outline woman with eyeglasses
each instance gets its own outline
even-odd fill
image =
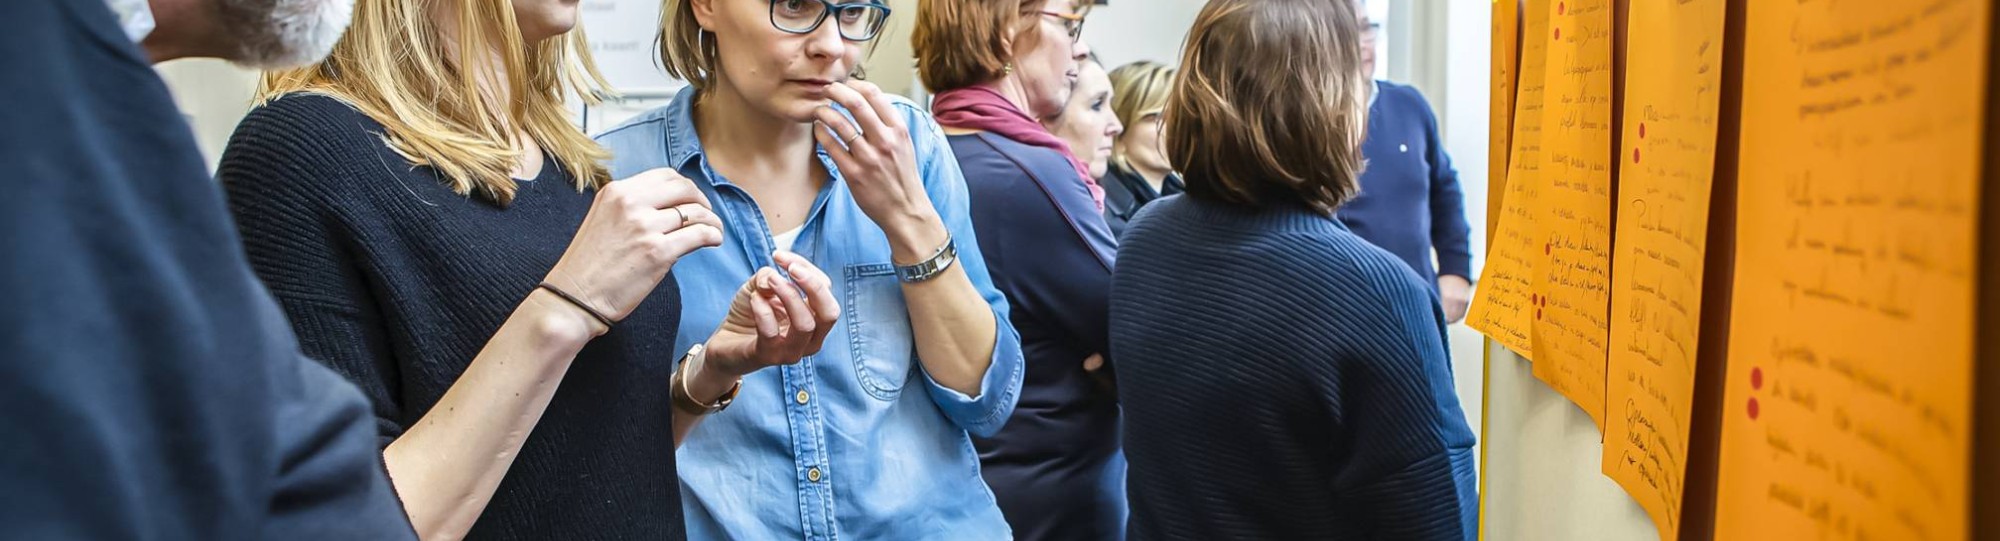
[[[970,436],[992,434],[1009,416],[1019,391],[1022,366],[1018,337],[1007,319],[1007,303],[991,282],[970,217],[965,182],[936,124],[911,103],[851,77],[890,13],[882,3],[820,0],[668,0],[663,8],[659,51],[668,73],[691,84],[671,101],[598,136],[614,152],[613,175],[665,166],[687,177],[707,196],[728,231],[722,247],[685,256],[675,268],[684,307],[676,350],[684,352],[691,397],[711,407],[678,452],[682,494],[691,539],[1008,539],[1009,529],[981,478]],[[762,266],[789,272],[787,278],[830,288],[838,306],[811,306],[814,315],[835,315],[824,344],[795,364],[748,373],[720,368],[751,365],[713,339],[737,287]],[[828,270],[830,277],[811,272],[808,263]]]
[[[1013,417],[999,434],[978,441],[984,476],[1020,539],[1119,539],[1124,525],[1123,466],[1118,454],[1118,407],[1112,390],[1099,379],[1109,375],[1107,305],[1115,242],[1101,217],[1103,192],[1094,183],[1088,163],[1078,158],[1064,139],[1046,129],[1040,121],[1061,115],[1080,76],[1082,4],[1069,0],[923,0],[912,38],[924,84],[937,93],[932,108],[970,185],[973,222],[999,289],[1006,294],[1013,323],[1021,335],[1027,375]]]

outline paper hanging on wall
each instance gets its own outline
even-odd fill
[[[1530,275],[1534,293],[1531,297],[1534,375],[1582,408],[1603,428],[1609,329],[1609,291],[1612,238],[1612,157],[1614,13],[1612,0],[1555,0],[1551,6],[1541,138],[1541,188],[1529,205],[1535,209],[1536,226],[1529,257],[1542,257]]]
[[[1502,209],[1488,218],[1497,220],[1495,232],[1489,239],[1489,255],[1467,317],[1468,325],[1518,354],[1532,359],[1532,317],[1536,298],[1530,278],[1540,254],[1531,251],[1540,247],[1535,241],[1537,228],[1533,204],[1539,193],[1540,147],[1546,60],[1548,47],[1548,0],[1527,0],[1522,13],[1521,49],[1508,170],[1501,200]]]
[[[1683,2],[1632,2],[1628,16],[1626,66],[1639,67],[1625,72],[1615,253],[1613,259],[1610,342],[1602,471],[1622,486],[1649,513],[1663,541],[1678,540],[1693,398],[1711,189],[1714,178],[1726,8],[1725,0],[1691,0]]]
[[[1904,2],[1751,2],[1747,7],[1737,245],[1717,496],[1716,539],[1905,539],[1952,540],[1968,538],[1979,204],[1991,6],[1982,0],[1928,0]]]
[[[1492,0],[1492,41],[1491,50],[1488,191],[1486,238],[1492,240],[1502,211],[1513,128],[1513,107],[1515,98],[1519,35],[1519,3],[1515,0]]]

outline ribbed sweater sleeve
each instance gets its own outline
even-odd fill
[[[1380,539],[1466,539],[1472,531],[1476,509],[1461,498],[1461,477],[1470,478],[1470,460],[1454,460],[1453,453],[1471,449],[1470,434],[1446,429],[1463,422],[1462,412],[1440,406],[1453,398],[1448,357],[1436,295],[1408,280],[1360,280],[1355,277],[1387,278],[1412,272],[1392,258],[1332,258],[1333,252],[1312,252],[1315,259],[1351,262],[1352,268],[1320,268],[1327,273],[1314,282],[1330,286],[1307,297],[1324,300],[1318,311],[1339,330],[1305,338],[1347,342],[1330,348],[1347,358],[1336,364],[1320,384],[1342,439],[1350,443],[1335,475],[1335,490]],[[1331,302],[1346,297],[1360,302]]]
[[[337,129],[338,123],[354,121],[338,102],[317,96],[288,96],[253,110],[236,130],[217,169],[251,266],[275,297],[296,331],[303,351],[356,384],[371,401],[383,447],[402,433],[396,357],[392,352],[380,311],[355,263],[362,254],[351,253],[358,245],[330,202],[332,191],[367,181],[357,176],[360,165],[378,161],[371,145],[380,145],[350,129]]]

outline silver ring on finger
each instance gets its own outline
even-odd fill
[[[688,216],[681,210],[677,207],[670,207],[666,210],[671,210],[676,213],[678,226],[676,227],[685,227],[688,222]]]

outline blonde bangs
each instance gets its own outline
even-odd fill
[[[568,94],[594,104],[605,84],[592,59],[581,27],[528,47],[522,40],[510,3],[475,0],[455,0],[459,32],[456,43],[445,43],[442,24],[426,10],[428,3],[418,0],[357,0],[352,25],[327,58],[318,64],[264,74],[256,96],[259,104],[293,92],[321,93],[344,101],[384,126],[388,145],[413,164],[434,167],[456,193],[486,198],[503,206],[510,204],[518,188],[512,174],[518,163],[516,128],[532,139],[573,177],[577,190],[600,187],[611,179],[603,163],[610,154],[573,125],[562,103]],[[508,104],[480,91],[482,81],[504,81],[513,100]]]

